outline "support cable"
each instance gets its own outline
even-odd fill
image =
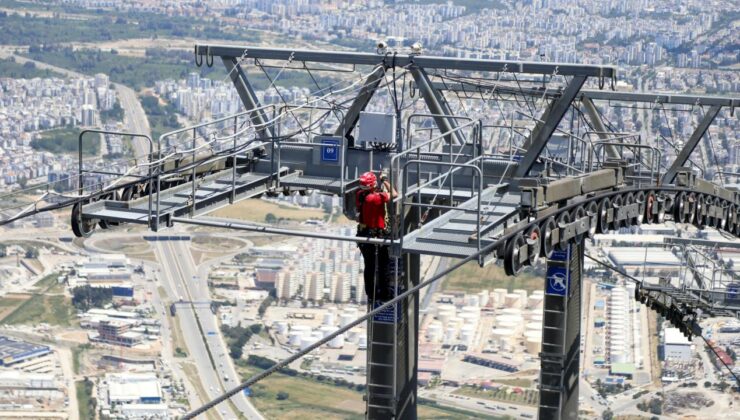
[[[584,253],[584,256],[604,267],[609,269],[638,284],[642,283],[640,280],[634,277],[627,274],[613,265],[603,262],[598,259],[591,256],[590,254]],[[735,379],[739,388],[740,386],[740,379],[734,372],[731,367],[724,362],[719,356],[718,352],[714,348],[704,336],[703,334],[698,334],[709,348],[710,348],[717,358],[725,367],[728,371]]]

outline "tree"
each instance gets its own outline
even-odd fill
[[[649,410],[651,413],[659,415],[662,414],[662,402],[659,398],[654,398],[650,401],[649,406]]]
[[[4,245],[0,244],[0,258],[8,256],[7,255],[7,247]]]
[[[712,385],[713,384],[709,381],[705,381],[704,383],[704,387],[706,388],[710,388]]]
[[[271,224],[275,224],[277,221],[277,217],[273,214],[271,213],[267,213],[265,217],[265,219],[266,223]]]
[[[614,415],[612,411],[609,408],[602,413],[602,420],[612,420]]]
[[[286,400],[289,398],[289,394],[288,393],[283,391],[279,391],[277,394],[276,399],[279,400]]]
[[[38,258],[39,254],[38,250],[37,249],[33,247],[29,247],[26,251],[25,254],[25,258],[32,259]]]

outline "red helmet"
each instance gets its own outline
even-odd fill
[[[372,172],[366,172],[361,175],[359,179],[360,181],[360,185],[361,189],[373,189],[377,184],[377,180],[376,175]]]

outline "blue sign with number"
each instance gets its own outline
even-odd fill
[[[375,322],[391,324],[400,322],[401,318],[400,310],[396,310],[398,303],[396,303],[387,307],[374,315],[373,319]],[[382,305],[384,302],[377,300],[373,304],[373,309],[375,309]]]
[[[322,139],[321,143],[324,145],[321,148],[321,160],[324,162],[339,162],[339,140],[333,139]]]
[[[740,283],[735,283],[727,285],[726,289],[727,295],[727,300],[739,300],[740,294]]]

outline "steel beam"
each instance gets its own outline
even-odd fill
[[[554,73],[566,76],[582,76],[601,77],[609,79],[617,77],[617,70],[615,66],[586,65],[576,64],[477,59],[401,54],[396,54],[394,58],[396,66],[403,67],[413,64],[425,69],[442,69],[493,72],[544,74],[550,75]],[[388,60],[389,55],[370,53],[344,52],[312,50],[265,48],[246,46],[220,45],[196,45],[195,49],[197,54],[233,58],[244,57],[261,59],[284,60],[290,59],[300,62],[316,62],[340,64],[371,65],[378,65]]]
[[[255,110],[250,115],[252,123],[262,126],[257,130],[261,138],[274,138],[274,134],[268,118],[263,109],[259,109],[260,105],[258,100],[247,78],[246,74],[239,64],[236,58],[222,57],[222,60],[246,110]]]
[[[435,89],[432,83],[424,69],[412,65],[410,71],[416,83],[418,89],[431,113],[435,115],[433,118],[438,128],[442,133],[449,132],[457,128],[458,124],[454,118],[446,118],[445,115],[452,117],[454,115],[444,97],[439,90]],[[458,130],[445,137],[449,144],[453,136],[458,144],[465,144],[465,139],[462,133]]]
[[[606,129],[596,108],[591,99],[586,96],[582,96],[581,101],[588,117],[597,132],[598,137],[602,140],[609,140],[609,136]],[[605,151],[608,157],[615,159],[620,159],[620,154],[616,147],[612,145],[605,145]]]
[[[681,150],[673,163],[664,175],[662,181],[663,184],[668,184],[672,183],[679,169],[684,166],[701,139],[720,111],[721,109],[721,105],[713,105],[708,110],[684,146]]]
[[[538,413],[538,419],[569,420],[578,420],[578,400],[579,386],[582,276],[585,244],[569,244],[567,251],[555,251],[548,257],[545,293],[543,305],[544,315],[543,319],[542,346],[540,356],[540,393]]]
[[[383,65],[379,65],[370,74],[365,81],[360,91],[354,100],[340,125],[335,132],[335,135],[347,138],[355,127],[358,121],[360,113],[364,110],[375,93],[385,75],[386,67]],[[348,143],[351,148],[354,145]]]
[[[740,107],[740,98],[729,98],[716,96],[698,95],[689,95],[666,93],[649,93],[619,92],[607,90],[581,90],[577,97],[579,99],[587,98],[593,100],[601,100],[679,105],[705,105],[709,106],[718,105],[730,108]],[[494,91],[503,94],[520,95],[537,97],[558,98],[562,95],[562,89],[558,88],[545,89],[538,87],[517,86],[498,83],[494,85],[470,83],[472,82],[452,83],[448,82],[444,83],[435,82],[434,87],[442,91],[446,90],[463,93],[477,93],[481,91],[486,94]]]
[[[568,84],[564,90],[561,97],[551,102],[546,111],[542,122],[538,122],[524,146],[527,151],[521,160],[513,177],[520,178],[526,177],[549,140],[569,108],[573,100],[577,95],[587,78],[586,76],[575,76]]]

